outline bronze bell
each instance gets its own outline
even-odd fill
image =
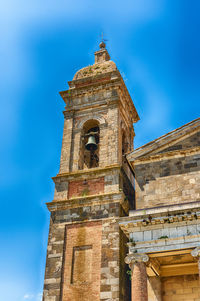
[[[88,141],[86,145],[85,146],[86,149],[90,151],[94,151],[98,148],[97,147],[95,136],[91,135],[90,135],[88,139]]]

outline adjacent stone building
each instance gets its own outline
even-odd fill
[[[99,49],[95,54],[95,63],[78,71],[69,83],[69,89],[60,93],[65,103],[63,139],[59,173],[53,179],[55,183],[55,192],[53,201],[47,204],[51,215],[46,264],[43,301],[151,301],[200,300],[199,274],[200,234],[200,119],[195,120],[135,150],[133,148],[134,131],[133,124],[140,119],[122,77],[112,61],[102,41]]]

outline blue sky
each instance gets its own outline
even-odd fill
[[[135,148],[198,117],[200,106],[200,91],[199,87],[200,77],[200,20],[199,16],[200,4],[199,0],[109,0],[105,1],[83,0],[66,1],[44,0],[6,0],[0,9],[0,98],[1,105],[0,116],[0,161],[1,166],[0,181],[1,214],[0,225],[1,246],[0,251],[0,300],[5,301],[22,301],[26,300],[37,301],[41,300],[44,273],[49,217],[45,204],[53,199],[54,188],[51,178],[58,173],[62,136],[64,104],[58,92],[67,88],[67,81],[71,80],[77,70],[94,62],[94,53],[97,49],[102,30],[108,40],[107,49],[123,75],[125,81],[141,119],[135,127],[136,134]]]

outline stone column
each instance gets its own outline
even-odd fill
[[[191,251],[191,255],[196,259],[197,259],[198,264],[199,278],[199,285],[200,283],[200,247],[197,247]]]
[[[147,282],[146,264],[149,260],[149,258],[146,254],[142,254],[136,253],[135,254],[131,254],[127,255],[125,259],[125,263],[129,264],[132,273],[131,278],[131,300],[134,301],[148,301]]]

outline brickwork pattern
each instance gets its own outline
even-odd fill
[[[44,291],[44,301],[60,301],[61,283],[62,276],[61,269],[63,265],[63,262],[73,262],[68,260],[66,256],[72,255],[72,247],[81,247],[77,237],[77,234],[71,233],[71,237],[68,231],[67,240],[64,236],[66,224],[69,230],[75,228],[79,225],[82,225],[80,238],[87,230],[88,220],[96,219],[90,224],[102,223],[102,233],[100,236],[97,230],[93,231],[91,225],[91,233],[85,235],[90,238],[89,239],[93,237],[99,244],[98,250],[101,250],[100,262],[99,281],[100,288],[99,291],[100,300],[105,301],[112,297],[112,301],[127,300],[125,299],[119,299],[122,288],[119,281],[120,250],[119,228],[118,221],[118,217],[121,213],[119,203],[111,203],[94,206],[84,206],[77,208],[72,208],[68,210],[59,210],[53,213],[49,235],[48,249],[47,254],[46,269]],[[88,240],[84,242],[86,252],[83,254],[84,250],[80,248],[73,249],[73,252],[81,256],[74,258],[74,268],[75,274],[73,278],[75,282],[79,281],[77,265],[87,252],[91,253],[91,245],[93,249],[94,243]],[[79,269],[80,279],[84,279],[90,268],[85,269]],[[76,293],[73,293],[74,298],[69,300],[80,300],[80,292],[75,288]],[[72,242],[74,238],[74,245],[70,247],[70,252],[67,244]],[[68,266],[68,276],[72,275],[70,266]],[[65,296],[73,296],[67,290]],[[90,260],[86,264],[91,267],[92,266]],[[96,222],[97,219],[104,221]],[[99,255],[95,253],[96,259]],[[125,262],[121,262],[122,267]],[[67,265],[65,270],[67,274]],[[63,249],[66,252],[63,254]],[[66,245],[64,242],[66,239]],[[123,240],[121,243],[124,244]],[[78,222],[77,224],[73,222]]]
[[[104,193],[119,192],[120,184],[120,169],[118,166],[114,166],[108,170],[104,168],[100,169],[96,168],[89,173],[77,172],[77,174],[73,175],[68,174],[67,176],[57,177],[53,178],[55,183],[55,187],[54,200],[66,200],[70,197],[85,196],[93,194],[93,195],[101,193],[102,194]],[[71,188],[76,190],[72,193],[67,191]],[[71,182],[71,187],[69,187],[69,182]],[[128,169],[125,170],[128,172]]]
[[[141,262],[135,263],[134,262],[134,266],[132,269],[131,288],[132,288],[132,301],[148,301],[147,282],[146,266],[145,263]]]
[[[62,282],[63,288],[62,297],[62,301],[82,300],[83,301],[99,301],[100,285],[100,279],[101,257],[101,235],[102,229],[101,222],[89,222],[91,223],[78,224],[70,225],[66,227],[65,248],[65,258],[63,276]],[[74,252],[74,248],[78,252]]]
[[[100,178],[93,179],[86,181],[85,180],[73,181],[69,182],[68,191],[68,197],[69,199],[73,197],[80,196],[92,195],[99,194],[104,192],[104,177],[102,177]]]
[[[182,276],[168,277],[162,278],[162,300],[165,301],[199,301],[200,299],[200,295],[199,276],[197,275],[184,275],[186,276]]]

